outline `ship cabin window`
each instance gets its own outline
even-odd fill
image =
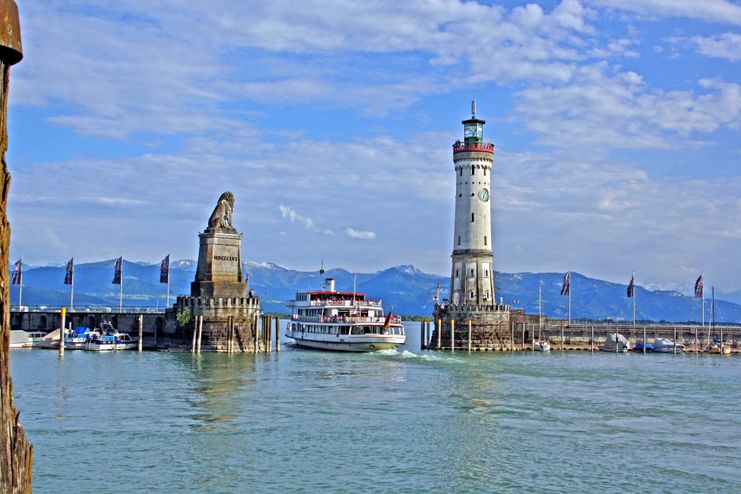
[[[352,331],[351,334],[356,335],[362,335],[363,333],[363,328],[358,326],[354,326],[356,327],[352,327]]]
[[[345,335],[349,335],[350,333],[350,327],[348,326],[342,326],[341,329],[340,334]]]

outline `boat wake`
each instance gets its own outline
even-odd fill
[[[380,350],[372,353],[378,355],[391,357],[405,359],[416,359],[422,361],[431,361],[460,362],[462,359],[436,354],[417,354],[406,350],[400,351],[392,349],[385,350]]]

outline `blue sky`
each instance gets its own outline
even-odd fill
[[[9,165],[13,176],[9,210],[12,227],[12,255],[37,264],[112,258],[122,253],[131,260],[157,261],[169,252],[176,258],[195,258],[198,237],[218,196],[227,189],[236,194],[235,225],[245,234],[244,257],[302,269],[315,269],[323,258],[327,265],[365,271],[411,263],[428,272],[448,273],[452,238],[453,169],[450,145],[459,137],[473,97],[486,124],[485,136],[497,146],[492,188],[495,264],[500,271],[575,271],[615,281],[627,281],[634,270],[641,285],[689,287],[701,270],[708,284],[729,290],[741,288],[741,138],[741,2],[718,0],[570,0],[535,3],[443,1],[250,2],[240,1],[53,0],[20,4],[26,59],[12,71]]]

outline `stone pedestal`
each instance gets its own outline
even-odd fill
[[[191,285],[191,296],[198,297],[241,298],[246,296],[246,286],[243,280],[242,269],[241,246],[242,236],[234,233],[204,232],[199,235],[200,243],[198,263],[195,281]]]
[[[456,350],[466,350],[468,346],[468,323],[470,319],[472,328],[471,343],[472,350],[503,350],[511,348],[512,324],[510,306],[506,305],[479,306],[471,305],[448,305],[444,306],[436,305],[434,313],[436,326],[438,321],[442,321],[442,327],[434,329],[429,348],[438,349],[438,331],[440,331],[440,349],[447,350],[451,348],[451,321],[455,321],[454,346]]]

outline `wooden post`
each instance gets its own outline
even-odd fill
[[[140,354],[142,352],[143,342],[143,316],[141,313],[138,317],[138,339],[137,350]]]
[[[564,326],[562,322],[561,324],[561,350],[563,353],[564,349],[565,338],[564,335]]]
[[[450,347],[451,351],[455,352],[455,321],[454,319],[450,321]]]
[[[472,320],[468,319],[468,351],[471,352],[472,348]]]
[[[276,317],[275,324],[275,350],[276,352],[280,352],[280,319]]]
[[[193,321],[192,344],[191,349],[191,353],[195,353],[196,340],[197,334],[197,322],[198,316],[195,316],[194,320]]]
[[[259,327],[259,319],[261,318],[256,315],[254,318],[253,326],[254,353],[258,353],[259,349],[258,345],[259,341],[258,337]]]
[[[674,328],[674,338],[673,342],[674,342],[673,348],[673,352],[676,356],[677,336],[677,330],[675,326]]]
[[[698,331],[697,327],[695,327],[694,344],[694,348],[696,356],[698,353],[698,344],[699,346],[698,339]]]
[[[590,346],[590,350],[593,354],[594,350],[594,326],[591,326],[591,331]]]
[[[524,351],[525,349],[525,325],[523,322],[521,326],[522,330],[522,341],[521,350]]]
[[[438,319],[437,336],[437,349],[441,351],[441,343],[442,323],[442,319]]]
[[[233,353],[234,351],[234,320],[233,316],[229,316],[229,339],[228,343],[229,353]]]
[[[198,325],[197,346],[197,353],[201,353],[202,336],[203,322],[203,315],[199,315],[201,316],[198,316]]]
[[[425,349],[426,331],[426,321],[422,320],[420,327],[420,351],[422,351]]]
[[[510,321],[511,336],[510,341],[510,351],[514,351],[514,327]]]
[[[61,312],[60,336],[59,353],[59,357],[64,357],[64,344],[65,328],[66,308],[62,307]]]

